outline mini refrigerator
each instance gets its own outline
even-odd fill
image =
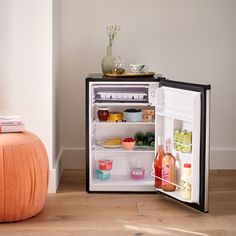
[[[210,85],[202,85],[175,81],[157,77],[144,77],[140,75],[136,77],[112,78],[106,77],[101,74],[90,74],[86,79],[86,189],[88,193],[96,192],[143,193],[156,192],[167,196],[191,207],[203,212],[208,212],[208,188],[209,166],[209,121],[210,99]],[[176,183],[177,187],[175,191],[167,192],[154,186],[154,169],[153,164],[157,150],[157,137],[160,136],[165,140],[170,140],[171,152],[176,159]],[[141,144],[130,150],[124,149],[120,143],[116,143],[116,139],[122,140],[127,137],[134,137],[138,134],[154,134],[154,142],[150,145]],[[134,110],[143,112],[141,120],[131,120],[118,117],[117,119],[102,121],[98,119],[98,110],[108,110],[110,115],[115,115],[119,114],[124,115],[126,111]],[[191,163],[191,174],[189,178],[189,182],[191,186],[191,195],[190,199],[184,199],[181,194],[180,183],[183,172],[183,167],[185,163]],[[176,140],[176,131],[183,132],[191,133],[191,141],[187,149],[179,149]],[[152,111],[148,117],[144,117],[144,111]],[[99,165],[105,165],[105,170]],[[113,142],[107,144],[106,140]]]

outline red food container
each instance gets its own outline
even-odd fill
[[[131,178],[135,180],[140,180],[144,179],[145,172],[144,168],[132,168],[131,171]]]
[[[112,168],[113,161],[112,160],[108,160],[102,159],[104,160],[99,160],[99,169],[102,170],[111,170]]]

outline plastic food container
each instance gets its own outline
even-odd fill
[[[110,171],[108,170],[101,170],[97,169],[96,172],[97,178],[103,180],[105,180],[110,179]]]
[[[110,112],[108,117],[107,121],[114,122],[122,122],[123,118],[123,113],[121,112]]]
[[[102,170],[111,170],[112,168],[113,161],[111,160],[107,160],[103,159],[105,160],[101,160],[97,161],[99,162],[99,169]]]
[[[153,109],[144,109],[142,112],[142,120],[148,122],[150,122],[154,120],[154,114],[155,114]]]
[[[142,120],[142,113],[141,109],[128,109],[124,111],[124,120],[127,122],[141,122]]]
[[[144,179],[144,176],[145,172],[144,168],[132,168],[131,171],[131,178],[135,180],[140,180]]]

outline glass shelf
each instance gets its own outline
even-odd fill
[[[154,125],[155,123],[154,121],[146,122],[148,121],[134,122],[117,122],[103,121],[105,122],[100,121],[97,119],[96,119],[92,121],[92,124],[97,125]]]
[[[121,147],[117,148],[107,148],[97,145],[93,145],[92,151],[95,152],[107,152],[111,153],[114,152],[131,153],[144,152],[142,153],[146,152],[151,153],[155,153],[154,147],[144,146],[138,146],[131,150],[126,150]]]
[[[93,101],[92,106],[153,106],[152,104],[147,102],[148,101],[144,102],[138,102],[126,101],[122,102],[121,101],[117,102],[94,102]]]
[[[93,178],[93,182],[94,184],[103,185],[111,185],[109,184],[116,185],[140,185],[145,184],[150,185],[154,185],[154,178],[148,176],[144,176],[144,179],[136,180],[132,179],[129,175],[127,177],[126,175],[118,176],[114,175],[113,177],[112,174],[110,178],[105,180],[101,180],[97,178]]]

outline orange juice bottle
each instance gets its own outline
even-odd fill
[[[176,186],[171,183],[177,184],[176,183],[176,161],[175,157],[171,154],[170,145],[170,140],[166,140],[166,152],[163,158],[162,163],[162,189],[165,191],[174,191],[176,190]]]

